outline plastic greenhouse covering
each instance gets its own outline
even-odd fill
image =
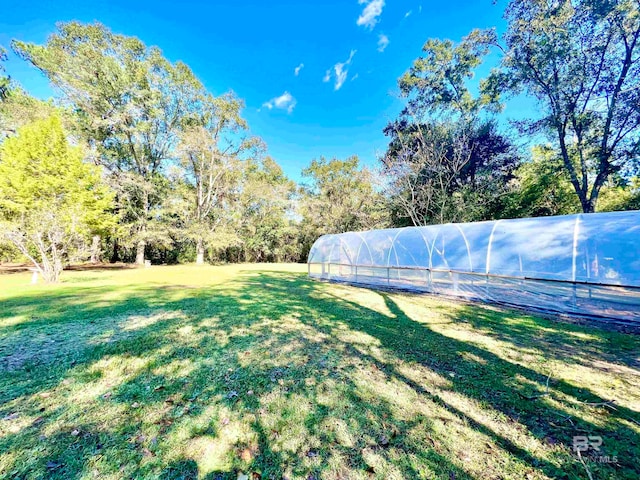
[[[309,275],[313,278],[441,294],[516,306],[549,312],[600,317],[618,320],[640,322],[640,211],[630,211],[439,225],[354,232],[321,236],[314,244],[308,258]]]

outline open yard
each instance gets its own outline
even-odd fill
[[[65,272],[60,286],[30,286],[28,273],[0,275],[0,478],[50,478],[365,479],[440,478],[449,480],[498,478],[635,479],[640,477],[640,337],[554,321],[484,306],[472,306],[430,297],[378,292],[308,280],[305,265],[237,265],[214,267],[153,267],[149,269]],[[575,435],[579,445],[592,446],[578,456],[573,448]]]

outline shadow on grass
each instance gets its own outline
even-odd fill
[[[546,391],[547,374],[509,360],[472,341],[459,339],[407,314],[392,295],[367,292],[380,308],[336,296],[331,285],[311,282],[302,274],[249,270],[231,283],[209,287],[128,287],[125,296],[114,286],[55,291],[42,295],[24,295],[3,303],[0,320],[25,315],[23,323],[1,327],[0,416],[31,419],[0,435],[0,451],[12,452],[0,474],[28,478],[77,478],[92,473],[139,478],[237,478],[237,471],[272,478],[443,478],[579,478],[585,474],[569,450],[574,435],[602,435],[607,455],[617,455],[617,463],[590,466],[601,477],[638,478],[638,432],[627,419],[638,418],[637,412],[617,405],[615,412],[578,403],[607,401],[588,389],[555,378],[550,385],[551,395],[531,400],[525,397]],[[631,359],[628,336],[555,323],[472,305],[440,309],[441,319],[503,342],[509,346],[567,362],[589,364],[584,358]]]

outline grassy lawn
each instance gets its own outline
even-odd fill
[[[484,306],[469,306],[431,297],[384,293],[308,280],[305,265],[236,265],[216,267],[156,267],[138,270],[66,272],[59,286],[30,286],[28,273],[0,275],[0,478],[47,478],[368,479],[424,479],[551,478],[638,479],[640,470],[640,337],[561,323]],[[575,435],[602,437],[600,451],[582,452],[583,464],[571,448]],[[610,464],[592,461],[609,457]]]

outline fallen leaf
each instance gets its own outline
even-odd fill
[[[162,417],[159,421],[154,422],[155,424],[159,424],[164,426],[165,427],[171,426],[173,422],[174,421],[169,418]]]

